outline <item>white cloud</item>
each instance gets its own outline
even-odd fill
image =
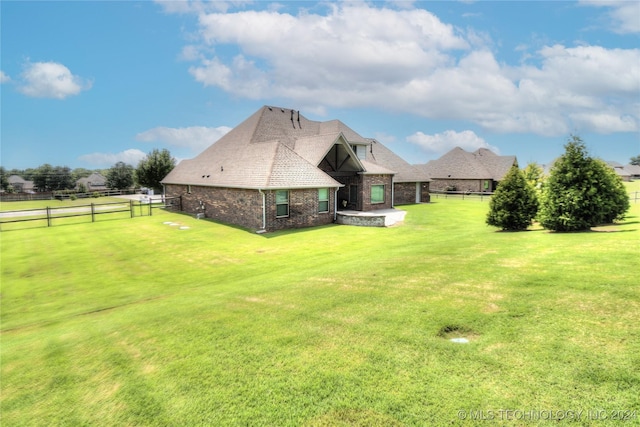
[[[349,105],[351,97],[343,89],[350,88],[349,92],[369,91],[381,85],[390,86],[401,83],[414,75],[441,65],[449,59],[439,51],[468,48],[468,43],[458,35],[452,26],[443,23],[434,15],[424,10],[396,10],[372,8],[364,3],[344,3],[339,5],[331,4],[327,16],[303,13],[298,16],[270,11],[250,11],[222,14],[217,13],[201,14],[199,18],[203,42],[210,45],[225,44],[238,44],[242,53],[227,59],[217,56],[202,61],[200,65],[189,69],[197,80],[208,86],[216,86],[238,95],[267,98],[278,96],[292,97],[298,100],[334,99],[334,105]],[[331,86],[340,96],[322,95]],[[268,65],[258,68],[257,63]],[[361,97],[357,97],[355,102],[361,102]]]
[[[638,130],[638,124],[637,120],[630,116],[621,116],[616,113],[610,113],[605,111],[599,113],[595,112],[591,113],[577,113],[570,116],[577,130],[583,130],[592,131],[604,134],[619,132],[633,132]]]
[[[7,74],[6,74],[2,71],[0,69],[0,84],[6,83],[12,80],[11,79]]]
[[[617,33],[624,34],[636,33],[640,32],[640,2],[632,0],[584,0],[580,2],[583,5],[609,8],[608,16],[609,20],[609,26],[612,31]]]
[[[107,167],[111,166],[121,161],[132,166],[136,166],[146,155],[143,151],[136,149],[128,149],[119,153],[92,153],[80,156],[79,160],[96,166]]]
[[[36,62],[34,63],[27,63],[21,77],[22,83],[18,90],[26,95],[31,97],[64,99],[66,97],[79,94],[83,90],[87,90],[91,87],[91,83],[77,76],[73,75],[67,67],[62,64],[54,62]]]
[[[198,153],[217,141],[221,137],[232,129],[224,126],[213,128],[207,127],[195,126],[193,127],[176,128],[162,127],[158,127],[136,134],[136,140],[146,142],[160,141],[172,146],[188,148]]]
[[[167,13],[176,13],[180,14],[195,13],[201,13],[209,11],[214,11],[225,12],[232,6],[230,5],[238,2],[213,1],[193,0],[155,0],[164,10]]]
[[[430,135],[425,134],[422,132],[417,132],[407,137],[407,141],[417,145],[426,151],[431,153],[442,154],[456,147],[459,147],[467,151],[474,151],[480,148],[485,148],[499,154],[499,148],[490,145],[483,139],[470,130],[466,130],[461,132],[457,132],[453,130],[448,130],[441,133]]]
[[[327,107],[376,107],[395,112],[405,112],[433,119],[462,120],[477,124],[493,133],[532,133],[548,136],[565,135],[577,126],[607,132],[638,130],[640,118],[637,106],[637,95],[640,84],[640,49],[609,49],[599,46],[546,46],[535,52],[527,52],[526,62],[511,65],[500,62],[492,51],[495,47],[487,33],[470,28],[464,31],[454,28],[426,10],[379,8],[365,2],[327,3],[328,13],[323,15],[302,10],[296,15],[271,10],[228,13],[199,12],[200,41],[185,47],[182,56],[197,62],[188,70],[202,85],[220,88],[236,96],[252,99],[286,99],[319,111],[326,111]]]

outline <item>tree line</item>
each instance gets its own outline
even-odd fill
[[[176,161],[167,149],[154,149],[134,167],[123,162],[118,162],[108,169],[91,170],[83,168],[70,169],[66,166],[53,166],[49,164],[44,164],[36,168],[31,168],[23,170],[15,169],[8,170],[0,165],[0,187],[5,191],[12,191],[8,178],[13,175],[17,175],[28,181],[33,181],[35,190],[43,192],[69,190],[76,188],[76,183],[79,179],[88,177],[93,173],[99,173],[105,177],[107,188],[119,190],[129,189],[135,186],[151,188],[158,192],[162,190],[161,180],[176,166]]]
[[[566,232],[587,230],[594,226],[611,223],[623,219],[630,206],[629,198],[621,178],[604,162],[590,156],[583,141],[577,136],[572,136],[565,146],[565,153],[553,164],[548,177],[544,178],[541,167],[531,163],[523,172],[517,166],[513,166],[498,186],[491,200],[486,223],[506,231],[525,231],[535,220],[548,230]],[[630,159],[640,163],[640,156]]]

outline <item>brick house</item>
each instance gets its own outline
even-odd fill
[[[12,175],[8,177],[8,184],[12,187],[15,192],[22,193],[20,192],[30,193],[34,192],[35,188],[33,181],[28,181],[17,175]]]
[[[487,149],[481,148],[473,152],[468,152],[457,146],[437,159],[421,165],[414,165],[431,179],[431,190],[442,191],[487,192],[493,192],[497,186],[513,165],[518,165],[516,156],[500,156]]]
[[[345,209],[364,211],[392,208],[397,205],[429,201],[429,179],[422,173],[375,140],[364,138],[338,120],[320,122],[307,119],[298,111],[276,107],[264,106],[193,159],[183,160],[162,180],[166,197],[182,196],[182,211],[260,231],[270,231],[330,224],[336,220],[338,210]]]
[[[102,191],[107,190],[107,180],[104,176],[99,173],[93,173],[89,176],[84,178],[77,179],[75,188],[79,190],[82,185],[86,192],[98,191]]]

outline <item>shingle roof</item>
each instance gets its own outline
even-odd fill
[[[631,175],[640,175],[640,165],[634,165],[628,164],[624,166],[624,169]]]
[[[367,156],[368,161],[383,165],[395,173],[394,182],[423,182],[430,181],[429,177],[421,170],[411,165],[382,144],[375,140],[371,140],[371,144],[368,151]]]
[[[422,165],[414,165],[419,169],[433,179],[491,179],[499,182],[513,165],[518,163],[515,156],[499,156],[487,149],[479,149],[472,153],[466,151],[459,147],[456,147],[448,152],[438,159],[434,160]]]
[[[181,184],[260,189],[340,187],[340,183],[317,167],[335,144],[352,144],[371,145],[371,141],[362,137],[339,120],[321,122],[309,120],[295,110],[264,106],[193,159],[180,162],[163,180],[163,184]],[[359,163],[362,167],[362,173],[396,174],[403,179],[410,176],[421,176],[419,172],[383,146],[377,143],[372,155]]]
[[[629,177],[632,175],[630,171],[626,167],[619,163],[615,161],[606,161],[605,163],[611,168],[612,168],[617,175],[623,177]]]

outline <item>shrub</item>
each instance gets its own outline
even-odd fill
[[[490,202],[490,209],[486,221],[488,225],[499,227],[503,230],[508,231],[519,231],[526,230],[536,215],[538,208],[538,200],[536,196],[534,188],[527,181],[522,171],[515,164],[500,183],[497,188]]]
[[[545,184],[539,217],[540,222],[545,228],[555,231],[576,231],[587,230],[594,226],[615,221],[623,218],[630,205],[626,191],[619,177],[603,162],[590,157],[582,140],[578,136],[573,136],[565,146],[565,153],[553,165],[549,178]]]

